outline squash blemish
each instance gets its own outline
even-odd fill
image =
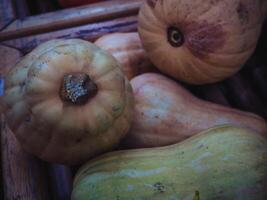
[[[226,39],[226,35],[221,25],[219,24],[208,24],[210,23],[203,21],[205,22],[200,23],[194,22],[188,23],[185,28],[185,41],[186,45],[193,55],[200,58],[207,57],[209,53],[214,53],[218,49],[222,48],[224,44]]]
[[[165,186],[160,182],[158,182],[153,185],[153,186],[156,192],[160,193],[164,193],[165,191]]]
[[[147,0],[148,5],[153,8],[154,8],[158,0]]]
[[[238,5],[237,9],[236,9],[241,25],[247,24],[249,21],[249,12],[247,8],[244,4],[240,2]]]
[[[195,191],[195,196],[194,194],[193,200],[200,200],[200,195],[199,191]]]

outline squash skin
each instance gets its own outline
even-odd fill
[[[122,73],[116,60],[110,55],[89,42],[77,39],[72,39],[68,40],[54,40],[44,43],[23,58],[7,75],[5,88],[6,92],[5,96],[1,100],[1,106],[4,111],[7,122],[9,126],[22,146],[24,150],[33,154],[46,161],[73,165],[82,163],[96,155],[111,149],[116,146],[129,129],[131,123],[133,102],[132,89],[127,79]],[[68,73],[84,72],[89,75],[92,80],[98,85],[98,93],[84,105],[73,105],[62,101],[59,96],[59,91],[63,76]]]
[[[194,96],[174,81],[162,75],[153,73],[148,73],[139,76],[131,80],[135,101],[133,122],[130,130],[120,145],[124,148],[129,148],[152,147],[168,145],[181,141],[199,132],[217,125],[230,124],[243,127],[248,128],[267,136],[267,124],[265,120],[254,114],[223,106],[202,100]]]
[[[114,33],[105,35],[96,40],[95,43],[96,45],[112,54],[117,60],[120,64],[122,70],[126,77],[130,80],[136,76],[148,72],[155,72],[156,70],[152,64],[142,46],[139,36],[137,32],[132,32],[128,33]]]
[[[75,176],[74,185],[74,189],[72,193],[72,200],[91,200],[95,199],[102,200],[110,199],[131,200],[144,200],[148,199],[159,200],[165,200],[176,199],[174,200],[194,199],[195,191],[199,192],[200,199],[211,200],[226,200],[230,199],[255,200],[265,200],[267,197],[266,191],[267,185],[267,142],[265,138],[249,130],[231,126],[219,126],[202,132],[180,143],[166,147],[119,151],[106,154],[84,165]]]
[[[192,84],[202,84],[218,82],[236,73],[244,64],[253,52],[255,48],[260,34],[263,21],[266,16],[264,1],[256,0],[222,0],[218,1],[212,0],[196,0],[192,1],[184,0],[147,0],[139,11],[139,18],[138,31],[145,50],[146,50],[152,63],[161,71],[179,80]],[[167,40],[166,31],[171,26],[178,28],[182,33],[184,37],[184,43],[178,48],[171,46]]]

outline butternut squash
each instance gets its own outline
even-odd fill
[[[254,114],[223,106],[199,99],[194,96],[177,83],[162,75],[153,73],[148,73],[139,76],[131,80],[131,84],[133,89],[135,105],[134,106],[134,118],[130,130],[127,134],[122,143],[122,146],[129,148],[162,146],[175,143],[183,140],[203,130],[217,125],[232,124],[243,127],[249,128],[262,134],[267,135],[267,125],[264,119]]]
[[[132,32],[130,33],[114,33],[105,35],[96,40],[95,43],[96,45],[110,53],[117,59],[123,72],[129,80],[138,75],[144,73],[149,72],[156,71],[156,68],[154,68],[142,46],[139,36],[137,32]]]
[[[105,200],[109,199],[124,200],[194,200],[198,199],[209,200],[267,200],[267,195],[266,191],[267,185],[267,143],[266,139],[250,130],[231,126],[220,126],[205,131],[194,136],[180,143],[174,145],[158,148],[119,151],[107,154],[85,164],[76,175],[74,182],[74,189],[72,193],[72,200]]]

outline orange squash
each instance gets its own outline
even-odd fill
[[[4,112],[7,122],[9,126],[24,149],[29,152],[47,161],[68,164],[79,164],[100,153],[104,152],[113,148],[126,133],[130,127],[132,116],[133,99],[131,86],[121,71],[117,62],[112,56],[89,42],[77,39],[69,40],[53,40],[40,45],[29,54],[24,57],[6,76],[5,95],[1,99],[1,107]]]
[[[243,65],[253,52],[256,46],[261,30],[262,24],[266,16],[267,7],[265,0],[173,0],[146,0],[139,13],[139,22],[138,29],[143,45],[151,60],[159,70],[179,80],[193,84],[201,84],[217,82],[236,73]]]
[[[95,43],[96,45],[112,54],[117,60],[120,64],[122,70],[129,80],[138,75],[144,73],[148,72],[157,71],[152,64],[142,46],[139,36],[137,32],[132,32],[130,33],[114,33],[105,35],[96,40]]]
[[[194,96],[178,84],[172,80],[159,74],[151,73],[147,73],[136,77],[130,81],[133,89],[135,102],[134,115],[133,123],[129,132],[124,139],[122,145],[127,148],[148,147],[162,146],[176,143],[194,135],[203,130],[219,125],[229,124],[251,129],[256,132],[260,133],[265,136],[267,136],[267,124],[264,119],[254,114],[219,105],[199,99]]]

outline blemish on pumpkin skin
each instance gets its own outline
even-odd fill
[[[156,192],[163,193],[165,192],[165,186],[160,182],[158,182],[153,185],[153,186]]]
[[[147,4],[151,7],[154,8],[158,0],[147,0]]]
[[[238,5],[237,9],[236,10],[237,13],[240,21],[241,25],[247,24],[249,21],[249,13],[248,8],[244,4],[240,2]]]
[[[31,122],[31,116],[27,116],[25,119],[26,122]]]
[[[212,5],[214,5],[221,1],[222,0],[211,0],[210,3]]]
[[[76,139],[76,143],[80,143],[82,140],[83,139],[80,138]]]
[[[184,29],[185,44],[192,54],[197,57],[202,58],[208,57],[208,53],[213,53],[218,49],[222,48],[226,40],[226,34],[220,24],[211,24],[205,21],[201,23],[193,22],[191,22],[184,25]]]
[[[199,191],[195,191],[195,196],[194,194],[193,200],[200,200],[200,195]]]

